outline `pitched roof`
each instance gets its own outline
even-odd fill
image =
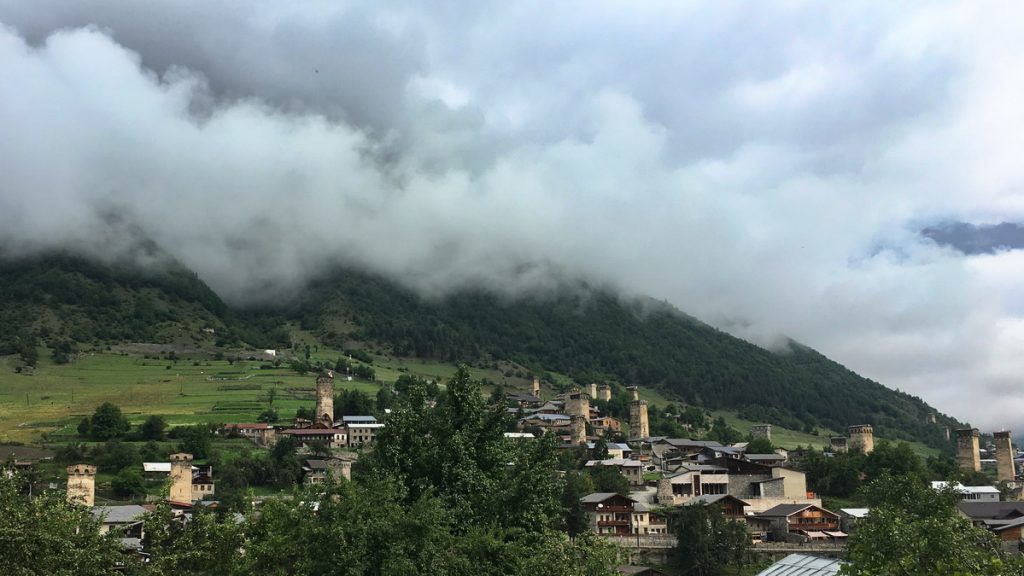
[[[780,504],[758,514],[756,516],[771,517],[787,517],[791,515],[802,511],[813,506],[814,505],[807,503],[809,504]]]
[[[729,494],[720,494],[716,495],[702,495],[695,497],[688,502],[687,505],[698,504],[712,504],[727,499],[731,499],[736,501],[744,506],[749,506],[749,503]]]
[[[342,416],[341,421],[347,423],[376,423],[377,419],[371,415],[349,415],[347,416]]]
[[[612,459],[598,460],[588,460],[585,466],[590,467],[598,465],[609,466],[632,467],[638,467],[642,466],[642,462],[638,460],[619,458],[610,458]]]
[[[965,515],[973,520],[992,519],[1009,519],[1024,516],[1024,502],[990,502],[962,501],[957,504],[958,509]]]
[[[841,560],[798,554],[791,554],[756,575],[757,576],[833,576],[838,574],[842,564]]]
[[[138,505],[118,505],[114,506],[95,506],[92,510],[93,517],[102,518],[104,523],[113,524],[117,524],[133,522],[139,519],[149,511]]]
[[[596,492],[597,493],[592,493],[580,498],[580,503],[599,503],[616,496],[632,500],[631,498],[616,493]]]

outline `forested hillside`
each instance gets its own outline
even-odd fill
[[[228,345],[245,342],[255,346],[272,346],[289,342],[288,334],[281,328],[281,319],[267,314],[232,310],[192,272],[176,265],[144,270],[129,266],[112,267],[65,255],[49,255],[38,259],[0,260],[0,325],[6,328],[0,332],[0,355],[15,353],[28,347],[30,341],[53,346],[60,342],[93,343],[174,341],[180,333],[196,334],[208,327],[218,335],[211,344]]]
[[[937,414],[938,424],[930,424],[928,416],[936,411],[918,398],[888,388],[860,376],[807,347],[794,342],[783,354],[765,350],[700,322],[665,304],[647,299],[625,300],[610,292],[580,284],[557,293],[510,300],[477,290],[458,293],[439,301],[425,300],[383,278],[346,270],[312,285],[299,310],[303,321],[326,341],[352,339],[390,343],[396,354],[449,359],[493,358],[511,360],[526,366],[565,373],[581,383],[609,380],[658,388],[709,409],[732,409],[751,419],[768,421],[796,429],[824,425],[838,430],[857,423],[871,423],[882,437],[920,440],[934,446],[945,446],[943,427],[960,425],[954,420]],[[329,329],[339,314],[345,314],[357,330],[348,335]]]
[[[510,299],[471,289],[437,300],[426,300],[386,279],[348,269],[316,280],[299,300],[277,310],[233,310],[191,272],[175,266],[158,272],[108,267],[61,255],[34,260],[0,263],[0,321],[6,328],[0,336],[0,354],[12,354],[40,342],[53,346],[62,342],[106,344],[124,341],[174,342],[180,333],[195,340],[205,327],[215,328],[216,336],[193,344],[214,347],[245,343],[257,347],[286,347],[291,339],[283,324],[292,320],[313,333],[324,344],[341,350],[355,343],[403,356],[477,362],[508,360],[535,370],[563,373],[581,383],[607,382],[656,388],[670,396],[711,409],[730,409],[749,419],[770,422],[796,429],[823,426],[839,430],[850,424],[872,423],[881,437],[920,440],[932,446],[945,446],[943,428],[960,424],[940,414],[935,425],[928,420],[934,410],[919,399],[861,377],[807,347],[794,343],[783,354],[765,350],[708,326],[661,302],[626,298],[579,282],[556,293]]]

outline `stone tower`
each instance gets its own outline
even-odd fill
[[[751,426],[751,437],[755,439],[762,439],[771,440],[771,424],[762,424],[760,425],[755,425]]]
[[[591,383],[589,389],[589,394],[591,399],[595,399],[595,401],[598,397],[598,388],[596,383]]]
[[[606,385],[601,385],[598,390],[598,397],[602,400],[606,401],[610,401],[612,397],[612,391],[610,386]]]
[[[631,400],[633,401],[637,401],[641,398],[639,398],[638,387],[636,386],[632,386],[627,388],[631,393]]]
[[[588,423],[590,418],[590,397],[584,392],[578,388],[574,388],[570,392],[565,404],[565,413],[571,416],[576,415],[582,416]]]
[[[956,430],[957,440],[957,459],[960,470],[967,470],[980,471],[979,432],[977,428],[970,428]]]
[[[830,438],[830,449],[833,454],[844,454],[848,452],[848,447],[847,438],[843,436],[839,436]]]
[[[570,416],[570,443],[575,446],[586,445],[586,419],[582,416],[574,414]]]
[[[848,427],[849,445],[850,450],[859,451],[865,454],[869,454],[873,449],[874,444],[873,439],[873,430],[872,426],[866,424],[864,425],[857,425]]]
[[[67,467],[67,498],[68,502],[81,504],[90,507],[94,506],[95,482],[96,466],[85,464],[77,464]]]
[[[539,378],[535,376],[533,379],[531,391],[533,396],[540,398],[541,391]]]
[[[329,428],[333,427],[334,420],[333,397],[334,392],[333,385],[334,376],[332,370],[327,370],[318,376],[316,380],[316,404],[314,424],[322,424]]]
[[[994,433],[994,437],[997,468],[997,479],[1000,481],[1013,482],[1015,478],[1014,451],[1012,446],[1011,435],[1010,431],[999,431]]]
[[[647,400],[639,400],[638,388],[634,386],[629,388],[631,390],[633,399],[630,404],[630,437],[634,439],[641,438],[645,438],[650,436],[650,429],[648,415],[648,409]]]
[[[192,454],[182,453],[178,453],[170,455],[171,465],[170,477],[172,482],[168,499],[175,502],[192,503],[192,462],[193,458]]]

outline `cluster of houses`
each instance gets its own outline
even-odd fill
[[[295,418],[293,426],[277,427],[264,423],[238,423],[225,425],[223,433],[237,433],[252,440],[258,445],[267,447],[272,446],[282,437],[293,437],[301,448],[309,448],[315,443],[332,449],[368,447],[374,443],[379,432],[385,425],[372,415],[346,415],[336,420],[333,407],[334,379],[333,371],[327,370],[316,378],[316,404],[313,420]]]
[[[539,378],[534,378],[531,393],[508,393],[509,412],[518,415],[517,427],[521,430],[530,429],[553,433],[564,438],[569,445],[579,446],[587,443],[587,427],[591,429],[595,436],[609,436],[622,432],[622,423],[609,415],[602,415],[597,407],[591,404],[592,399],[610,400],[612,396],[611,387],[604,385],[590,384],[589,393],[577,387],[567,392],[556,395],[553,399],[546,401],[542,399]],[[649,435],[649,424],[646,400],[640,400],[637,387],[631,387],[632,396],[629,427],[630,438],[642,438]]]
[[[859,520],[871,513],[867,508],[846,508],[834,512],[824,508],[818,495],[808,491],[805,473],[792,467],[786,450],[778,449],[770,453],[749,453],[747,443],[726,445],[713,441],[650,436],[646,405],[633,387],[628,428],[590,404],[593,398],[611,399],[609,387],[592,385],[588,391],[577,388],[543,401],[538,380],[534,380],[532,392],[508,394],[509,410],[517,413],[519,432],[508,432],[505,437],[527,439],[535,437],[524,430],[537,429],[560,436],[562,449],[586,449],[595,455],[600,444],[602,457],[586,461],[585,468],[613,468],[628,483],[629,493],[595,492],[579,499],[592,532],[606,536],[655,536],[668,534],[672,509],[692,505],[718,506],[726,518],[745,522],[752,541],[825,542],[843,544]],[[327,371],[316,378],[316,407],[313,419],[296,421],[292,427],[276,427],[262,423],[226,425],[222,433],[237,433],[262,446],[271,446],[281,437],[292,436],[301,447],[311,448],[314,442],[332,449],[371,446],[383,425],[372,416],[333,416],[333,375]],[[1000,490],[992,486],[964,486],[957,484],[952,487],[962,495],[958,510],[973,522],[996,533],[1009,549],[1018,547],[1024,535],[1024,502],[1002,502]],[[209,505],[215,490],[211,466],[194,466],[190,454],[173,454],[168,462],[144,462],[146,477],[172,479],[167,501],[184,515],[195,505]],[[153,506],[95,506],[94,513],[103,519],[105,529],[120,528],[129,550],[142,539],[141,517]],[[355,453],[332,450],[330,456],[306,459],[302,468],[306,485],[322,484],[330,478],[350,478]],[[68,467],[68,500],[94,507],[95,466],[81,464]],[[847,436],[831,438],[832,453],[853,449],[868,453],[874,449],[873,432],[871,425],[850,426]],[[958,457],[963,470],[980,470],[977,429],[958,431]],[[1007,432],[995,434],[999,478],[1015,479],[1014,455]],[[752,437],[771,439],[771,425],[759,425],[751,429]],[[608,437],[625,433],[629,442],[608,442]],[[932,483],[935,490],[946,488],[946,483]]]
[[[631,491],[628,496],[611,493],[594,493],[581,498],[591,529],[599,535],[655,535],[668,533],[667,515],[673,508],[698,504],[718,506],[727,518],[745,521],[754,541],[772,540],[801,542],[822,540],[841,541],[848,536],[842,529],[840,514],[824,509],[818,496],[807,491],[805,473],[788,466],[785,450],[769,454],[745,453],[746,443],[728,446],[715,442],[680,438],[648,437],[639,441],[640,452],[628,452],[621,458],[587,461],[587,467],[608,466],[616,468],[629,482]],[[651,471],[659,472],[656,479],[645,480],[644,474]]]

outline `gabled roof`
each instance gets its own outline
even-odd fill
[[[587,467],[592,467],[597,465],[627,467],[638,467],[642,466],[642,462],[638,460],[619,458],[611,458],[613,459],[597,460],[588,460],[586,464]]]
[[[111,524],[120,524],[132,522],[140,520],[142,516],[148,512],[146,509],[138,505],[118,505],[114,506],[95,506],[92,510],[93,517],[102,518],[104,523]]]
[[[570,416],[563,414],[556,414],[536,413],[522,418],[519,420],[541,419],[539,420],[553,421],[570,420]]]
[[[989,519],[995,519],[1006,520],[1024,516],[1024,502],[990,502],[962,501],[957,504],[958,509],[966,516],[975,521]]]
[[[596,493],[589,494],[579,499],[581,503],[601,503],[613,497],[619,497],[636,502],[631,498],[615,493],[598,492]]]
[[[745,454],[745,457],[749,460],[755,461],[760,460],[770,460],[768,461],[776,460],[781,461],[786,459],[786,457],[779,454],[773,453],[769,453],[765,454]]]
[[[719,494],[717,495],[703,495],[695,497],[686,503],[686,505],[701,504],[713,504],[724,500],[731,499],[744,506],[749,506],[749,503],[729,494]]]
[[[780,504],[756,515],[756,516],[767,517],[787,517],[805,510],[809,508],[816,508],[829,514],[836,515],[829,511],[812,504]]]
[[[843,514],[853,518],[862,518],[867,516],[870,510],[869,508],[841,508],[839,512]]]
[[[722,444],[716,441],[703,441],[684,438],[659,438],[658,440],[650,439],[653,441],[658,441],[663,442],[678,448],[692,448],[701,449],[706,447],[717,448],[726,448]]]
[[[841,560],[798,554],[791,554],[758,574],[755,576],[834,576],[838,574],[842,564]]]

